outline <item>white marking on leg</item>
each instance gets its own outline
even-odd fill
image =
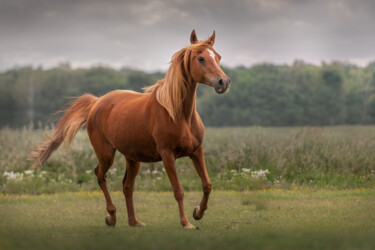
[[[216,65],[217,65],[215,53],[211,50],[209,49],[207,49],[209,53],[209,54],[213,59]]]

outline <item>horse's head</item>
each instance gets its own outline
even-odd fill
[[[221,56],[212,48],[215,41],[215,32],[205,41],[198,41],[195,30],[193,30],[190,37],[191,45],[188,46],[175,53],[171,59],[170,66],[164,78],[153,85],[144,88],[145,92],[156,92],[156,99],[167,111],[175,123],[182,111],[182,105],[188,92],[190,87],[196,88],[196,83],[202,83],[213,87],[217,93],[221,94],[226,92],[230,85],[230,80],[220,67],[220,62]]]
[[[194,29],[190,37],[191,44],[190,49],[191,49],[190,62],[190,73],[192,78],[197,82],[205,84],[209,86],[214,87],[215,91],[220,94],[226,92],[230,85],[230,79],[223,71],[220,67],[220,61],[221,57],[213,48],[215,40],[215,30],[212,35],[205,41],[198,41],[197,36]]]

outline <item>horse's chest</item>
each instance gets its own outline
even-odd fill
[[[192,131],[188,130],[183,133],[178,137],[177,142],[175,146],[176,155],[179,157],[190,155],[194,153],[197,149],[197,148],[201,146],[203,140],[203,136],[202,136],[198,133],[196,131]]]

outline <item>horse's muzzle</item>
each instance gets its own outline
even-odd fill
[[[226,77],[228,78],[221,78],[215,83],[214,84],[215,91],[219,94],[223,94],[224,93],[229,89],[231,81],[230,78]]]

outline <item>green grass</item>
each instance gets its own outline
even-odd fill
[[[124,199],[121,190],[121,182],[125,169],[124,159],[120,154],[116,155],[115,163],[108,174],[108,185],[118,210],[118,222],[115,229],[105,227],[104,219],[106,214],[103,194],[99,190],[93,170],[98,163],[85,131],[79,132],[69,151],[60,148],[38,171],[28,173],[30,165],[26,158],[32,147],[38,144],[49,131],[25,129],[16,130],[0,129],[0,249],[131,249],[135,248],[148,249],[319,249],[375,249],[375,126],[341,126],[333,127],[264,128],[260,127],[232,128],[207,128],[204,145],[207,168],[214,187],[209,203],[209,209],[202,221],[194,221],[191,216],[193,208],[200,203],[201,195],[201,182],[189,159],[178,159],[177,164],[178,173],[185,192],[185,208],[191,222],[201,229],[196,231],[184,231],[179,223],[177,206],[172,193],[170,184],[161,163],[143,164],[136,180],[135,206],[138,219],[147,224],[146,228],[132,228],[127,225],[127,216]]]
[[[310,127],[276,128],[251,127],[235,128],[207,128],[204,144],[206,163],[209,174],[215,188],[240,191],[273,188],[282,188],[289,189],[296,186],[306,186],[312,188],[341,189],[352,188],[370,188],[375,186],[375,126],[340,126],[336,127]],[[65,150],[63,146],[53,154],[51,158],[36,172],[28,175],[24,172],[30,168],[31,163],[27,161],[27,156],[35,146],[39,144],[51,132],[47,130],[20,129],[14,130],[5,128],[0,130],[0,193],[19,194],[34,194],[53,193],[71,191],[91,191],[97,189],[96,178],[93,171],[97,164],[97,160],[88,138],[86,131],[79,131],[69,151]],[[142,164],[136,183],[137,190],[152,191],[171,191],[170,184],[160,162],[150,164]],[[183,186],[186,191],[201,191],[201,183],[189,158],[184,158],[177,161],[177,168]],[[122,190],[121,182],[125,169],[125,162],[123,156],[118,153],[108,175],[108,182],[110,190]],[[23,175],[23,180],[11,179],[3,175],[7,172],[17,173]],[[260,178],[251,173],[262,170],[269,172]]]
[[[340,126],[338,127],[311,127],[277,128],[248,127],[240,128],[207,128],[204,144],[207,168],[214,186],[223,190],[255,190],[269,188],[291,188],[295,186],[306,186],[314,188],[342,189],[349,188],[370,188],[375,186],[375,126]],[[39,144],[51,131],[25,129],[13,130],[5,128],[0,130],[0,193],[31,194],[53,193],[69,191],[91,191],[97,189],[96,179],[92,170],[97,166],[97,160],[88,138],[86,131],[80,131],[73,142],[71,149],[67,151],[62,147],[54,153],[50,159],[35,173],[27,175],[25,171],[29,169],[31,164],[26,159],[32,148]],[[140,173],[137,178],[137,189],[147,191],[170,191],[170,184],[161,163],[142,164]],[[182,184],[186,191],[197,191],[201,189],[201,183],[189,158],[184,158],[177,161],[177,167]],[[108,176],[108,182],[111,190],[122,190],[121,183],[125,169],[125,162],[123,156],[118,153]],[[9,179],[4,176],[5,172],[19,173],[23,175],[23,180]],[[269,172],[260,178],[250,173],[265,169]]]
[[[0,249],[161,249],[335,249],[375,249],[375,189],[363,189],[331,191],[305,189],[285,190],[272,190],[245,192],[213,191],[209,203],[209,208],[204,218],[199,221],[193,221],[191,214],[193,208],[200,202],[201,192],[185,192],[185,208],[191,222],[201,229],[187,232],[179,224],[177,205],[171,192],[135,192],[135,205],[137,218],[148,225],[142,228],[133,228],[128,226],[124,197],[119,191],[112,194],[118,213],[118,223],[114,229],[105,227],[104,218],[106,214],[104,198],[100,191],[90,192],[63,193],[51,195],[30,196],[4,195],[0,198]]]
[[[135,205],[138,219],[147,224],[146,228],[132,228],[127,225],[127,216],[124,199],[121,190],[121,182],[125,169],[124,159],[120,154],[116,155],[115,163],[108,174],[108,185],[118,210],[118,222],[115,229],[105,227],[104,219],[106,214],[103,194],[99,190],[93,170],[98,163],[85,131],[79,132],[69,151],[60,148],[41,168],[34,172],[28,172],[30,165],[26,158],[32,147],[38,144],[50,131],[24,129],[16,130],[0,129],[0,249],[131,249],[135,248],[148,249],[319,249],[375,249],[375,236],[375,126],[341,126],[330,127],[263,128],[259,127],[233,128],[207,128],[204,145],[207,168],[214,187],[209,203],[209,209],[202,221],[194,221],[191,216],[193,208],[200,203],[202,185],[190,160],[185,158],[177,161],[178,174],[185,192],[185,208],[191,222],[201,229],[196,231],[184,231],[179,223],[177,206],[172,193],[170,184],[161,163],[143,164],[136,181]]]

